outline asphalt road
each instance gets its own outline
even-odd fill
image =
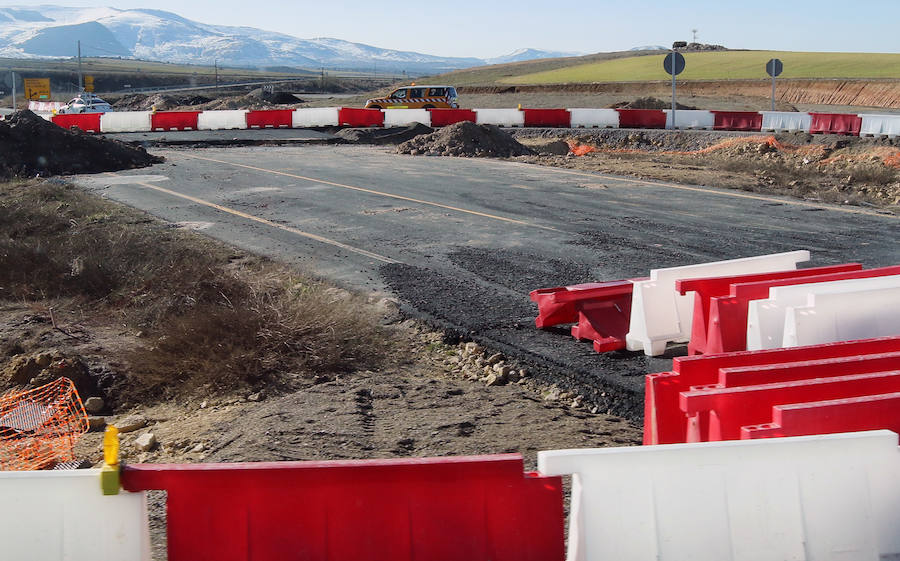
[[[357,146],[296,146],[153,150],[168,161],[147,169],[74,178],[76,182],[107,197],[138,207],[166,220],[191,227],[250,251],[272,256],[350,288],[396,295],[406,310],[468,340],[476,340],[529,365],[536,376],[578,390],[604,409],[636,419],[642,415],[643,374],[670,369],[672,356],[683,353],[683,348],[671,349],[664,359],[625,352],[599,354],[561,331],[539,331],[532,327],[536,309],[527,296],[532,289],[591,281],[645,276],[650,269],[809,248],[812,266],[858,261],[869,267],[900,263],[898,218],[855,207],[837,207],[735,191],[675,185],[493,160],[400,156],[381,148]]]

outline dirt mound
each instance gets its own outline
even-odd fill
[[[0,177],[68,174],[73,173],[93,173],[149,166],[163,160],[149,154],[143,149],[130,146],[120,142],[66,130],[36,115],[30,111],[25,110],[17,112],[0,122],[0,154],[4,155],[0,162]]]
[[[343,129],[335,133],[335,135],[349,142],[364,144],[375,144],[379,145],[392,144],[400,144],[421,135],[426,135],[431,133],[435,130],[420,123],[415,123],[404,127],[374,128],[353,128]]]
[[[649,97],[641,97],[631,101],[621,102],[610,105],[609,108],[622,109],[654,109],[658,110],[671,108],[671,101],[665,101],[651,96]],[[693,106],[685,105],[676,102],[676,109],[692,110],[698,108]]]
[[[269,103],[276,104],[291,104],[302,103],[303,101],[295,96],[295,95],[288,92],[280,91],[274,92],[260,92],[259,98]]]
[[[433,155],[475,157],[508,157],[528,155],[532,155],[533,151],[520,143],[498,127],[491,125],[477,125],[471,122],[461,122],[443,128],[430,134],[419,136],[402,144],[398,148],[398,153],[417,155]]]

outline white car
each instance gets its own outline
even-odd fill
[[[67,105],[58,110],[58,114],[98,113],[113,112],[114,110],[111,105],[93,93],[83,93],[69,101]]]

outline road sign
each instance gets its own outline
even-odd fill
[[[685,59],[680,53],[672,52],[665,56],[663,65],[666,72],[671,75],[679,75],[685,68]],[[674,61],[674,74],[673,71],[673,59]]]
[[[26,99],[38,101],[43,100],[49,100],[51,94],[49,78],[38,79],[30,78],[26,78],[24,81],[25,95]]]
[[[87,74],[84,78],[84,90],[87,92],[94,92],[94,77]]]
[[[766,64],[766,71],[769,76],[776,77],[782,73],[783,69],[783,65],[781,59],[774,58],[769,60]]]

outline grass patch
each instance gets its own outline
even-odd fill
[[[765,64],[770,58],[780,58],[784,64],[784,73],[778,78],[900,78],[900,54],[783,52],[777,51],[719,51],[684,53],[686,64],[685,71],[677,77],[682,80],[766,79]],[[632,57],[592,62],[585,64],[570,64],[554,69],[528,73],[516,72],[511,75],[497,77],[497,82],[507,84],[545,84],[667,80],[668,76],[663,69],[664,52],[657,55]]]
[[[358,297],[304,277],[266,260],[235,255],[232,249],[190,232],[172,228],[139,212],[98,199],[63,182],[51,179],[47,181],[22,181],[0,184],[0,300],[36,301],[65,299],[98,319],[123,324],[144,333],[146,344],[125,353],[130,369],[115,392],[121,402],[159,399],[200,388],[210,391],[289,384],[294,380],[376,367],[391,349],[391,338],[380,325],[377,313]]]

